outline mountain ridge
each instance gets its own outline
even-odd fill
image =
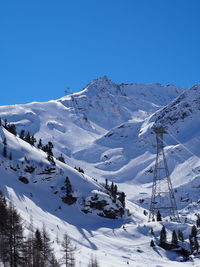
[[[83,253],[95,250],[105,266],[127,266],[126,256],[130,264],[135,264],[132,254],[136,257],[138,266],[144,266],[137,256],[137,249],[145,251],[150,259],[145,258],[145,263],[150,266],[155,266],[150,257],[157,255],[149,249],[150,236],[150,228],[154,226],[157,237],[162,223],[153,223],[146,226],[148,218],[143,212],[149,210],[155,155],[155,136],[151,134],[153,125],[160,123],[168,128],[169,134],[164,137],[165,150],[180,215],[188,220],[188,225],[180,225],[187,236],[190,223],[194,223],[199,209],[198,205],[199,197],[199,184],[200,154],[197,148],[199,128],[198,101],[200,94],[200,86],[196,85],[186,90],[173,85],[163,86],[159,84],[144,85],[140,84],[115,84],[104,76],[89,83],[81,92],[68,95],[56,100],[42,103],[36,102],[23,105],[5,106],[0,107],[0,117],[16,127],[18,135],[24,128],[26,136],[28,132],[46,145],[50,140],[54,145],[53,152],[57,170],[54,179],[56,184],[46,181],[49,190],[48,197],[54,199],[60,194],[60,199],[51,201],[52,208],[47,211],[57,217],[55,220],[64,233],[64,225],[59,219],[65,220],[68,229],[74,233],[74,241],[83,244],[79,257],[80,261]],[[100,202],[107,198],[108,206],[112,208],[120,203],[112,203],[104,193],[105,179],[108,179],[109,187],[113,181],[117,186],[119,192],[124,191],[127,196],[126,207],[130,210],[131,216],[119,217],[112,222],[107,218],[97,217],[95,209],[90,213],[92,208],[98,204],[91,204],[91,198],[95,199],[98,192]],[[1,127],[0,136],[1,140],[0,148],[3,152],[3,142],[5,135],[8,140],[8,151],[13,153],[13,160],[25,161],[24,157],[36,163],[38,159],[42,159],[43,163],[52,167],[45,153],[35,148],[9,133]],[[30,205],[38,212],[42,214],[43,220],[48,224],[44,214],[38,209],[48,207],[48,201],[43,198],[40,203],[38,192],[35,200],[30,197],[29,186],[17,180],[16,189],[12,189],[11,179],[6,186],[6,174],[4,169],[2,182],[5,183],[5,189],[15,201],[20,210],[20,199],[26,199],[21,211],[26,218],[26,211],[25,206]],[[91,206],[81,213],[77,213],[77,207],[82,207],[80,203],[69,206],[61,202],[63,195],[59,193],[53,194],[57,191],[56,182],[62,188],[65,176],[69,176],[74,188],[79,188],[73,197],[85,197],[86,204]],[[28,179],[30,184],[34,180],[33,174],[24,175],[24,166],[18,171],[9,170],[10,164],[8,159],[6,165],[0,167],[8,169],[10,178],[16,180],[20,175]],[[175,254],[167,254],[164,249],[159,251],[164,258],[159,260],[163,266],[179,264],[176,259]],[[104,242],[115,248],[108,252],[115,265],[105,256]],[[132,235],[140,237],[130,250],[124,245],[132,240]],[[122,242],[124,248],[121,256],[117,255],[118,245],[112,242]],[[41,185],[32,183],[45,193],[44,181],[40,180]],[[165,224],[169,233],[176,224],[169,222]],[[64,157],[66,165],[56,160],[61,153]],[[100,244],[93,236],[93,231],[100,236]],[[127,226],[130,232],[129,234],[122,228],[123,224]],[[65,174],[60,178],[59,169],[63,169]],[[191,107],[192,109],[188,116],[183,116],[184,112],[188,112]],[[52,226],[54,236],[57,226]],[[76,216],[84,222],[76,222]],[[85,173],[77,172],[74,168],[75,167]],[[119,238],[115,237],[114,231],[118,233]],[[1,154],[1,161],[6,161]],[[104,230],[109,233],[106,238]],[[41,223],[37,219],[36,226]],[[81,235],[75,230],[76,226]],[[171,125],[172,118],[176,118]],[[55,201],[57,205],[57,212],[55,208]],[[20,198],[15,197],[18,193]],[[90,244],[93,239],[94,245]],[[62,206],[61,211],[58,206]]]

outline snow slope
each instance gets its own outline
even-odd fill
[[[154,227],[157,238],[161,227],[161,223],[147,223],[147,217],[143,215],[143,209],[149,209],[155,157],[155,136],[151,134],[153,125],[160,123],[168,128],[168,135],[165,135],[165,150],[178,207],[183,222],[187,218],[188,224],[178,225],[188,237],[191,225],[196,219],[195,213],[199,213],[200,167],[199,153],[197,144],[200,142],[199,135],[200,86],[198,85],[186,90],[174,85],[163,86],[159,84],[146,85],[142,84],[115,84],[104,76],[91,82],[80,92],[65,96],[58,100],[54,100],[44,103],[31,103],[24,105],[4,106],[0,107],[0,117],[16,125],[18,134],[22,128],[34,135],[37,139],[42,138],[43,144],[52,141],[54,145],[54,154],[57,158],[63,152],[67,165],[56,161],[56,171],[50,180],[29,174],[28,178],[31,182],[27,185],[22,183],[17,179],[21,174],[22,167],[16,172],[9,169],[9,163],[2,163],[2,187],[14,201],[28,223],[27,214],[35,216],[35,225],[42,225],[43,220],[52,231],[52,236],[61,236],[66,230],[79,246],[78,261],[82,261],[82,266],[87,266],[86,263],[92,252],[96,254],[102,266],[127,266],[127,260],[130,266],[155,266],[154,257],[158,266],[183,266],[190,266],[199,260],[194,258],[194,262],[178,263],[176,259],[177,254],[169,253],[160,248],[154,250],[148,245],[151,239],[150,228]],[[105,178],[117,183],[119,189],[126,193],[128,200],[126,204],[132,215],[122,219],[114,220],[98,217],[95,212],[88,214],[81,213],[81,197],[86,199],[97,192],[101,192]],[[9,148],[15,156],[16,164],[22,162],[25,155],[35,166],[48,165],[45,153],[31,146],[18,138],[13,136],[5,130],[1,129],[1,139],[5,134],[9,142]],[[72,206],[68,206],[61,201],[58,194],[54,194],[63,183],[65,175],[71,177],[79,202]],[[171,233],[175,223],[166,223],[167,230]],[[81,167],[86,174],[81,174],[74,170],[74,166]],[[85,252],[87,256],[83,263],[83,256]],[[125,230],[121,225],[126,225]],[[103,199],[104,193],[100,193]],[[57,249],[59,255],[59,245]]]

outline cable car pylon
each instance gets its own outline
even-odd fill
[[[149,215],[149,221],[155,221],[158,213],[158,210],[162,217],[162,218],[166,216],[170,216],[171,220],[175,221],[180,222],[179,214],[178,214],[176,202],[174,194],[168,168],[166,159],[164,151],[163,138],[163,134],[167,134],[166,128],[162,126],[155,126],[152,133],[156,135],[156,140],[157,144],[156,145],[157,151],[155,165],[154,170],[154,174],[151,199]]]

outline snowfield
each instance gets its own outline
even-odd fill
[[[187,262],[180,262],[183,260],[179,254],[173,251],[168,251],[158,246],[154,248],[150,247],[150,241],[159,242],[159,236],[162,225],[166,226],[169,242],[173,230],[182,230],[187,244],[191,228],[200,212],[200,153],[198,144],[200,143],[200,85],[196,85],[189,89],[185,89],[172,85],[163,86],[159,84],[115,84],[104,76],[91,82],[80,92],[65,96],[60,99],[42,103],[35,102],[22,105],[0,106],[0,117],[7,120],[9,124],[15,124],[18,135],[22,130],[35,136],[38,142],[41,137],[43,145],[52,142],[54,146],[53,150],[55,166],[50,163],[45,152],[31,145],[7,131],[4,127],[0,126],[0,151],[4,149],[3,141],[6,137],[8,154],[12,152],[12,160],[6,158],[0,153],[0,169],[1,173],[0,186],[8,199],[12,200],[19,211],[27,228],[32,218],[35,229],[45,225],[52,238],[57,257],[61,256],[61,243],[54,240],[61,240],[66,231],[77,246],[75,257],[77,266],[87,266],[92,254],[96,256],[100,265],[108,267],[135,266],[145,267],[150,266],[200,266],[199,256],[191,256]],[[148,217],[143,213],[149,209],[153,177],[153,172],[156,154],[156,140],[151,128],[158,123],[167,127],[168,134],[164,135],[165,152],[181,220],[180,224],[168,221],[158,222],[148,222]],[[99,210],[88,206],[86,211],[84,205],[93,200],[102,203],[106,200],[108,210],[116,209],[116,205],[121,205],[119,201],[114,202],[104,188],[106,178],[110,186],[113,181],[117,186],[119,191],[124,191],[126,195],[126,212],[120,217],[113,219],[98,216]],[[62,187],[66,177],[70,178],[73,190],[73,196],[78,200],[70,206],[62,201],[63,195]],[[61,153],[64,157],[66,164],[57,160]],[[34,171],[27,171],[27,166],[34,168]],[[79,167],[83,172],[77,171]],[[155,232],[152,236],[151,229]],[[95,199],[98,194],[98,200]]]

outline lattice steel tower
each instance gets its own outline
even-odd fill
[[[156,136],[157,146],[157,154],[155,164],[153,184],[149,216],[149,221],[153,221],[156,220],[157,212],[159,211],[162,217],[166,216],[170,216],[172,220],[180,222],[179,216],[178,213],[174,194],[170,177],[166,159],[164,151],[163,138],[163,134],[167,134],[166,130],[163,126],[153,127],[153,132]]]

